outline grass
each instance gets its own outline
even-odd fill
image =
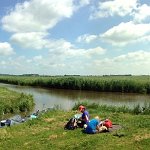
[[[0,117],[3,114],[11,113],[22,112],[26,110],[28,111],[32,109],[34,105],[34,103],[33,96],[31,95],[27,95],[23,93],[19,93],[11,90],[6,89],[8,88],[0,87]]]
[[[80,128],[73,130],[64,130],[64,125],[68,120],[68,119],[78,112],[75,110],[68,111],[58,110],[54,110],[42,115],[38,118],[19,125],[15,125],[10,127],[0,129],[1,136],[0,137],[0,150],[5,150],[9,149],[14,150],[21,150],[19,149],[28,150],[47,150],[45,149],[54,150],[75,150],[73,149],[89,150],[93,149],[98,150],[102,150],[106,149],[113,150],[147,150],[150,145],[150,115],[140,114],[136,115],[131,112],[125,112],[117,111],[113,111],[113,106],[108,112],[106,108],[98,105],[96,109],[95,106],[91,105],[88,110],[89,110],[91,118],[98,115],[102,118],[107,118],[111,119],[113,123],[121,124],[122,129],[115,131],[111,133],[105,133],[90,135],[82,133]]]

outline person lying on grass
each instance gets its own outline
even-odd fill
[[[91,134],[100,133],[108,130],[106,126],[103,125],[103,120],[102,122],[98,116],[95,117],[95,118],[89,121],[89,123],[88,123],[86,128],[85,129],[85,133]]]

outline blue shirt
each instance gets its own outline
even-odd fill
[[[89,120],[89,115],[88,111],[85,110],[82,115],[82,120],[84,120],[86,124],[87,123],[90,121],[86,119],[86,115]]]
[[[96,128],[100,121],[99,121],[96,119],[91,119],[93,120],[89,120],[91,121],[89,122],[85,131],[87,132],[85,133],[96,133]]]

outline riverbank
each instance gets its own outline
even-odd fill
[[[104,107],[95,105],[88,105],[88,109],[90,113],[91,119],[98,114],[102,119],[107,118],[111,119],[114,124],[118,124],[123,127],[119,130],[115,131],[111,133],[100,133],[102,134],[89,135],[82,133],[81,128],[73,130],[64,130],[64,125],[68,120],[71,117],[77,112],[74,110],[68,112],[60,110],[54,110],[42,115],[38,119],[30,120],[23,124],[15,125],[9,128],[10,127],[0,129],[1,134],[0,139],[0,149],[8,149],[17,150],[24,149],[24,150],[28,149],[33,150],[31,149],[43,150],[48,149],[57,150],[61,149],[65,150],[84,149],[91,150],[89,149],[102,150],[106,149],[113,150],[147,150],[150,145],[150,116],[142,114],[136,115],[130,112],[127,113],[120,110],[121,109],[116,109],[116,111],[112,111],[114,107],[108,110]]]
[[[138,93],[149,94],[150,92],[150,76],[102,76],[29,76],[9,75],[2,76],[2,74],[0,77],[0,82],[2,83],[6,83],[18,85],[27,86],[35,86],[49,88],[63,89],[80,90],[87,90],[103,92],[112,92],[131,93]]]
[[[31,111],[29,110],[33,109],[34,103],[33,97],[32,95],[28,95],[23,93],[19,93],[11,90],[6,89],[8,88],[0,87],[0,116],[4,115],[2,114],[12,113],[16,113],[26,111]]]

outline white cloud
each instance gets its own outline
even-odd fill
[[[92,50],[90,50],[86,52],[83,50],[83,55],[74,59],[70,59],[73,60],[68,62],[67,58],[63,59],[59,59],[59,57],[51,58],[48,54],[45,58],[41,55],[34,56],[34,57],[30,59],[30,60],[23,56],[21,57],[10,58],[6,61],[4,60],[0,62],[0,63],[3,67],[0,68],[4,70],[3,72],[7,72],[5,70],[6,67],[8,72],[9,70],[11,74],[14,73],[20,74],[25,73],[29,73],[50,74],[55,74],[53,75],[60,74],[92,74],[96,75],[105,74],[150,74],[149,68],[150,64],[150,52],[141,50],[140,51],[132,52],[118,56],[110,58],[99,58],[93,57],[93,59],[88,59],[86,55],[90,54],[91,57],[94,53],[96,55],[98,54],[93,52],[97,51],[101,51],[101,48],[96,48]]]
[[[85,34],[83,35],[82,35],[77,38],[77,42],[82,42],[89,43],[95,40],[96,38],[97,40],[97,35],[93,35]]]
[[[95,73],[98,72],[104,72],[101,74],[135,74],[137,75],[150,74],[149,68],[150,62],[150,52],[141,50],[140,51],[132,52],[130,52],[126,54],[114,57],[115,58],[106,58],[99,60],[94,60],[93,65],[93,69],[95,69]],[[99,71],[98,69],[99,67]]]
[[[0,61],[0,65],[2,65],[2,66],[7,64],[6,61]]]
[[[143,5],[137,8],[136,12],[133,13],[133,18],[135,22],[141,22],[147,20],[145,19],[150,19],[150,6],[149,6],[146,4]]]
[[[79,3],[78,5],[79,9],[81,7],[85,7],[83,6],[89,5],[92,0],[78,0]],[[73,0],[76,2],[77,0]]]
[[[19,45],[24,48],[28,48],[41,49],[45,47],[47,45],[48,41],[45,39],[47,35],[47,33],[41,32],[31,32],[27,33],[17,33],[12,35],[10,39],[11,39],[12,42],[18,45]]]
[[[26,32],[44,32],[52,28],[60,21],[65,18],[70,18],[76,10],[80,9],[79,8],[89,4],[90,0],[29,0],[31,1],[26,1],[23,3],[18,3],[15,7],[15,8],[10,11],[8,15],[4,16],[2,19],[2,23],[3,27],[6,31],[13,32],[21,32],[19,33]]]
[[[14,55],[9,58],[6,56],[13,54],[14,50],[9,43],[0,43],[0,55],[3,56],[0,62],[3,67],[2,72],[6,72],[19,74],[26,73],[53,74],[96,74],[123,74],[134,73],[132,74],[148,73],[150,62],[150,52],[144,51],[131,52],[117,57],[118,52],[112,54],[113,48],[106,53],[107,50],[100,45],[102,40],[116,46],[125,46],[129,44],[144,42],[143,50],[148,48],[150,40],[150,24],[147,23],[150,16],[149,6],[145,4],[144,5],[138,4],[139,0],[131,0],[128,2],[124,0],[104,0],[103,1],[98,0],[98,5],[95,4],[96,1],[90,0],[27,0],[26,2],[16,5],[7,15],[2,18],[2,25],[5,30],[14,33],[10,38],[12,44],[14,43],[26,49],[37,49],[42,51],[31,52],[24,54],[26,56],[18,56],[21,54]],[[99,29],[105,33],[96,35],[96,29],[94,29],[93,34],[88,34],[85,29],[86,34],[79,36],[76,41],[70,42],[64,39],[62,33],[65,38],[65,31],[61,32],[61,39],[54,39],[49,31],[57,24],[64,19],[71,18],[76,11],[82,7],[88,5],[90,6],[80,12],[73,18],[72,18],[69,23],[74,23],[74,19],[81,14],[89,13],[88,9],[91,5],[95,5],[91,19],[95,19],[103,17],[115,16],[128,17],[124,18],[125,20],[133,18],[133,22],[123,22],[105,31],[107,23],[108,20],[103,20],[102,25],[104,25],[103,29]],[[101,22],[91,22],[87,28],[87,29],[96,25]],[[86,47],[79,47],[72,42],[82,42],[77,44],[80,46],[86,44]],[[56,37],[58,38],[60,29],[58,28]],[[72,40],[73,31],[68,37]],[[89,48],[94,45],[98,45],[97,47]],[[116,57],[110,58],[110,56],[115,55]],[[55,33],[56,29],[51,32]],[[112,23],[116,23],[115,19]],[[105,47],[109,47],[109,45],[105,45]],[[128,48],[127,52],[132,48]],[[65,26],[64,21],[62,26]],[[96,41],[101,40],[100,43]],[[110,21],[110,27],[112,22]],[[120,17],[118,21],[120,21]]]
[[[67,41],[63,39],[55,40],[57,39],[48,39],[46,33],[36,32],[32,32],[30,33],[17,33],[12,36],[11,39],[12,42],[15,43],[20,46],[26,48],[42,49],[48,49],[51,56],[52,57],[58,57],[58,56],[64,59],[65,59],[65,57],[69,58],[70,57],[77,57],[81,56],[88,57],[92,57],[95,55],[101,55],[105,53],[105,49],[98,47],[90,49],[84,49],[76,48],[74,45]],[[96,35],[87,35],[83,37],[86,39],[80,39],[82,40],[86,40],[86,42],[90,42],[96,38]]]
[[[122,16],[122,17],[127,15],[131,15],[134,10],[138,7],[138,0],[131,0],[127,2],[128,1],[122,0],[108,0],[110,1],[99,2],[97,7],[98,8],[94,8],[93,12],[90,17],[90,19],[95,19],[104,17],[113,16],[115,15]]]
[[[61,40],[62,41],[57,41],[57,45],[53,46],[53,48],[49,50],[49,54],[45,57],[41,56],[34,56],[36,57],[32,58],[32,61],[28,61],[32,66],[33,61],[35,66],[38,66],[45,69],[52,70],[54,69],[55,73],[57,69],[61,74],[64,72],[64,74],[71,72],[76,72],[76,73],[81,71],[82,72],[80,69],[86,67],[85,70],[87,69],[87,64],[92,61],[92,60],[101,56],[106,52],[106,50],[100,47],[98,47],[91,49],[78,49],[71,46],[68,42]],[[42,68],[41,70],[43,70]],[[57,46],[58,45],[60,46]]]
[[[106,42],[108,42],[112,44],[112,45],[119,46],[124,46],[131,43],[135,42],[139,42],[146,38],[149,39],[148,36],[149,38],[150,32],[150,25],[148,24],[136,24],[132,22],[128,22],[126,23],[122,23],[117,26],[115,26],[99,36]]]
[[[25,1],[25,2],[21,4],[17,4],[14,10],[11,11],[8,15],[3,17],[2,21],[3,27],[6,31],[13,32],[42,32],[52,28],[61,20],[64,18],[68,18],[72,16],[74,9],[73,0],[62,0],[64,1],[56,0],[32,0],[28,1]]]
[[[60,54],[64,52],[65,51],[66,51],[70,50],[73,46],[71,43],[63,39],[56,40],[54,39],[50,39],[48,44],[47,47],[51,53],[51,50],[53,53],[54,51],[56,55],[60,53]]]
[[[145,42],[150,42],[150,35],[146,36],[145,36],[140,39],[140,41],[147,43]],[[137,41],[138,43],[138,40]]]
[[[145,51],[141,50],[134,52],[127,53],[129,54],[119,56],[115,58],[114,59],[115,62],[122,62],[127,61],[130,62],[128,61],[134,62],[138,62],[143,61],[141,62],[149,61],[150,63],[150,52]]]
[[[24,48],[41,49],[54,47],[52,46],[54,45],[56,44],[58,47],[60,43],[52,39],[47,39],[48,34],[48,30],[52,28],[60,21],[65,18],[70,18],[73,14],[76,11],[80,8],[85,6],[89,4],[91,0],[29,0],[31,1],[26,1],[23,3],[18,3],[15,7],[15,8],[11,10],[8,14],[2,18],[2,25],[5,30],[9,32],[15,33],[11,36],[10,41]],[[55,43],[50,43],[53,42]]]
[[[95,56],[98,57],[102,55],[106,52],[106,50],[100,47],[98,47],[87,49],[83,49],[75,47],[76,46],[67,41],[63,39],[55,40],[57,39],[50,39],[46,38],[47,34],[41,33],[37,33],[33,32],[31,33],[18,33],[14,34],[11,38],[11,41],[18,44],[23,47],[29,48],[40,49],[48,49],[49,53],[49,58],[47,58],[51,60],[51,62],[58,62],[58,60],[63,62],[64,61],[67,59],[75,58],[76,59],[87,59],[95,57]],[[43,58],[41,54],[40,56],[36,56],[32,59],[27,59],[27,63],[32,63],[38,61],[40,61],[37,63],[39,63],[46,60],[44,59]],[[46,64],[48,63],[43,63]],[[55,66],[54,64],[53,66]]]
[[[34,56],[33,59],[35,61],[39,61],[43,59],[44,58],[40,55],[38,56]]]
[[[85,55],[90,57],[94,57],[97,58],[95,57],[101,55],[105,54],[106,51],[107,50],[100,47],[96,47],[96,48],[89,49],[85,51]]]
[[[2,55],[6,56],[14,54],[14,51],[10,44],[6,42],[2,43],[0,43],[0,53],[1,57]]]
[[[55,57],[57,56],[57,57],[59,56],[64,58],[64,59],[66,58],[77,57],[75,58],[80,57],[81,59],[86,57],[88,58],[96,56],[103,55],[106,51],[106,50],[100,47],[97,47],[89,49],[83,49],[77,48],[69,42],[66,41],[62,39],[59,40],[56,40],[51,42],[50,41],[48,46],[49,48],[49,53]]]

